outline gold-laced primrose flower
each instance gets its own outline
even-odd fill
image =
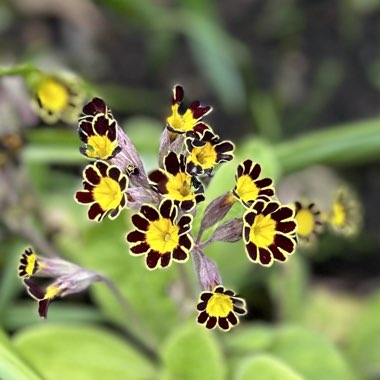
[[[244,224],[243,235],[247,255],[252,262],[267,266],[272,265],[274,260],[282,262],[286,261],[289,255],[295,251],[296,247],[296,228],[295,213],[293,209],[287,206],[283,206],[278,202],[265,197],[259,197],[246,212],[243,217]]]
[[[84,191],[78,191],[75,195],[76,202],[83,204],[89,204],[88,216],[90,220],[100,221],[108,214],[110,219],[115,219],[126,204],[126,192],[129,181],[127,176],[121,172],[119,168],[102,161],[98,161],[94,164],[88,165],[83,172],[83,179]]]
[[[210,175],[215,166],[220,163],[229,161],[233,159],[234,144],[229,141],[221,141],[219,136],[213,133],[211,129],[207,129],[201,135],[195,132],[194,137],[186,137],[185,144],[189,154],[186,161],[186,166],[187,172],[193,175],[199,175],[206,174]]]
[[[164,159],[164,169],[159,169],[152,172],[149,176],[152,186],[161,194],[168,198],[172,199],[181,209],[189,211],[194,208],[196,204],[204,200],[205,198],[203,193],[204,191],[202,184],[194,177],[188,174],[186,170],[185,158],[182,154],[178,155],[174,152],[170,152]]]
[[[180,217],[178,216],[179,210],[172,200],[166,199],[161,202],[158,209],[148,204],[142,206],[139,213],[132,216],[132,222],[136,229],[127,235],[127,241],[131,244],[130,255],[137,255],[146,254],[146,265],[148,269],[152,270],[158,267],[167,267],[171,264],[171,260],[179,262],[186,262],[189,257],[189,253],[193,246],[193,240],[190,233],[193,217],[189,214],[185,214]]]
[[[362,219],[362,212],[359,200],[358,200],[356,195],[346,187],[342,187],[337,190],[336,195],[332,203],[330,212],[327,217],[327,220],[334,232],[346,236],[351,236],[357,233],[361,225]]]
[[[184,133],[192,131],[198,124],[202,124],[202,128],[196,128],[201,130],[209,127],[201,122],[202,118],[212,111],[212,106],[202,106],[200,102],[196,101],[192,102],[187,110],[182,115],[179,111],[180,106],[184,98],[184,91],[182,87],[177,84],[173,89],[172,104],[172,108],[171,106],[172,113],[167,119],[167,127],[171,132],[180,133]]]
[[[68,123],[73,123],[78,119],[84,100],[84,95],[80,88],[73,82],[61,77],[50,75],[43,75],[36,85],[35,92],[36,101],[34,103],[37,112],[43,121],[49,124],[55,123],[59,120],[62,120]]]
[[[260,196],[267,196],[269,197],[274,195],[274,189],[272,185],[272,180],[268,178],[259,178],[261,171],[261,166],[257,163],[255,163],[251,160],[246,160],[238,166],[237,171],[235,176],[236,184],[233,190],[233,194],[237,199],[241,201],[244,206],[249,207],[250,204]]]
[[[54,300],[59,297],[79,292],[90,286],[93,282],[102,280],[102,277],[93,272],[89,271],[70,262],[57,258],[51,258],[39,257],[30,247],[24,251],[21,257],[18,270],[19,276],[23,279],[23,283],[31,297],[38,301],[38,309],[39,315],[43,318],[47,317],[49,304]],[[51,283],[46,286],[42,286],[30,277],[50,277],[56,279]]]
[[[91,121],[87,119],[82,119],[79,124],[78,131],[80,139],[84,144],[84,146],[80,147],[80,152],[88,158],[106,160],[110,159],[120,152],[121,148],[118,146],[117,135],[117,123],[113,118],[106,114],[102,113],[98,113],[93,117]]]
[[[315,240],[318,235],[322,232],[323,228],[323,224],[321,220],[321,212],[319,211],[314,203],[311,203],[303,205],[297,201],[295,204],[295,217],[297,224],[297,234],[300,245],[311,245]]]
[[[206,291],[201,293],[199,302],[197,306],[198,311],[200,312],[197,318],[198,323],[205,324],[205,328],[212,329],[217,326],[224,331],[228,331],[232,327],[239,323],[239,315],[243,315],[247,313],[245,302],[242,298],[236,297],[235,293],[231,290],[224,290],[223,286],[216,286],[212,292]]]

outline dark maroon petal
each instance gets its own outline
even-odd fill
[[[175,259],[177,261],[183,261],[187,260],[188,256],[188,254],[183,250],[179,247],[176,247],[173,252],[173,259]]]
[[[207,306],[207,302],[203,301],[201,303],[200,301],[197,305],[197,310],[199,311],[203,311],[205,310]]]
[[[34,298],[38,299],[39,300],[43,299],[45,297],[45,293],[44,289],[37,284],[32,280],[28,279],[24,279],[23,282],[27,288],[28,293]]]
[[[143,231],[147,231],[150,223],[149,222],[149,221],[140,215],[138,214],[134,214],[131,219],[133,224],[140,230]]]
[[[158,184],[162,182],[165,182],[165,184],[168,180],[168,178],[164,171],[160,170],[156,170],[152,172],[148,175],[150,181],[156,184]]]
[[[236,179],[242,176],[243,174],[244,168],[243,164],[239,164],[237,170],[236,177],[235,175]]]
[[[202,135],[206,130],[210,129],[210,127],[206,124],[202,122],[200,122],[196,124],[193,129],[193,132],[198,133]]]
[[[238,314],[242,315],[246,314],[246,310],[242,308],[235,306],[233,308],[234,312],[236,312]]]
[[[247,244],[246,245],[246,250],[248,255],[252,260],[252,261],[256,262],[257,260],[258,251],[257,253],[257,247],[254,243],[250,242]]]
[[[252,226],[256,217],[256,213],[254,212],[249,212],[244,215],[244,221],[251,226]]]
[[[46,319],[47,317],[48,309],[50,301],[51,300],[45,299],[38,301],[39,306],[38,309],[39,316]]]
[[[262,195],[269,197],[275,196],[274,195],[274,189],[270,188],[266,188],[268,189],[260,189],[259,194],[259,196],[264,196]]]
[[[295,244],[293,240],[285,236],[280,234],[276,234],[275,236],[274,243],[276,246],[284,250],[289,254],[293,252],[295,248]]]
[[[203,107],[201,106],[199,101],[194,101],[189,107],[193,115],[194,119],[199,119],[206,115],[212,111],[212,107],[210,106],[205,106]]]
[[[117,128],[116,121],[112,120],[109,125],[108,130],[108,131],[107,135],[111,142],[112,141],[116,141],[117,137]]]
[[[220,143],[215,146],[215,151],[218,153],[224,153],[229,152],[234,150],[234,145],[230,142],[226,142],[228,141]]]
[[[261,172],[261,166],[257,163],[256,163],[251,170],[249,174],[249,175],[252,180],[256,180],[259,176]]]
[[[90,220],[96,220],[100,221],[103,217],[105,213],[105,210],[102,210],[102,209],[98,203],[94,203],[89,209],[88,212],[88,216]]]
[[[168,266],[170,263],[171,259],[171,255],[170,253],[166,253],[168,254],[161,255],[161,259],[160,263],[163,268]]]
[[[287,207],[280,207],[278,210],[271,215],[272,219],[273,219],[276,221],[281,221],[285,219],[287,219],[293,216],[293,211],[291,208]]]
[[[190,215],[183,215],[180,219],[177,224],[180,228],[182,233],[190,228],[191,228],[192,218]],[[183,229],[185,230],[182,230]]]
[[[266,216],[272,213],[278,209],[279,208],[279,204],[276,202],[268,202],[266,206],[262,212],[264,216],[265,215]]]
[[[276,230],[285,233],[289,233],[293,231],[295,231],[296,227],[296,223],[293,221],[288,221],[286,222],[281,222],[277,223]]]
[[[149,269],[153,269],[157,267],[158,261],[160,260],[161,256],[159,253],[153,250],[150,250],[146,258],[146,264]]]
[[[172,103],[173,105],[177,103],[181,103],[183,101],[184,97],[184,91],[182,87],[183,86],[177,85],[173,88],[173,92]]]
[[[122,176],[122,177],[119,182],[119,183],[121,190],[125,190],[127,186],[127,178],[126,176]]]
[[[229,324],[226,317],[219,317],[218,320],[218,325],[224,330],[228,330],[229,328]]]
[[[173,175],[175,175],[179,173],[180,171],[180,157],[178,157],[176,153],[172,152],[170,152],[164,159],[164,166],[166,171]]]
[[[180,202],[180,207],[182,210],[189,211],[193,209],[195,207],[196,203],[194,200],[188,200]]]
[[[83,173],[84,178],[91,184],[94,185],[96,185],[100,183],[100,178],[97,172],[92,165],[86,167]]]
[[[158,212],[154,207],[147,205],[143,205],[140,211],[144,217],[145,216],[149,221],[154,221],[158,220],[160,216]]]
[[[219,286],[214,289],[214,293],[224,293],[224,289],[223,286]]]
[[[200,298],[202,301],[206,301],[207,302],[213,295],[213,293],[209,292],[203,292],[200,297]]]
[[[188,250],[190,250],[192,246],[192,242],[188,235],[181,235],[179,239],[179,242],[180,246],[186,248]]]
[[[122,209],[122,207],[120,207],[120,204],[119,206],[112,210],[109,214],[109,218],[113,220],[114,219],[119,215]]]
[[[145,241],[145,235],[143,232],[135,230],[135,231],[130,232],[127,236],[127,241],[131,243],[135,243]]]
[[[233,158],[232,152],[231,154],[222,154],[218,153],[217,155],[217,159],[216,162],[218,163],[231,161]]]
[[[273,260],[272,255],[270,251],[264,248],[259,248],[259,260],[261,264],[267,266],[268,264],[269,266],[272,261]]]
[[[249,175],[250,172],[253,164],[253,161],[251,160],[246,160],[242,163],[243,169],[243,174]]]
[[[130,248],[130,251],[134,254],[141,254],[145,253],[150,249],[149,245],[145,242],[143,242]]]
[[[100,114],[94,118],[94,130],[97,134],[101,136],[105,136],[106,135],[109,128],[109,121],[105,116],[104,114]]]
[[[99,113],[106,113],[107,108],[105,103],[102,99],[98,98],[93,98],[93,100],[85,105],[83,108],[83,113],[86,115],[91,115],[93,116]]]
[[[286,256],[277,248],[275,244],[271,244],[273,245],[269,246],[269,250],[272,252],[274,259],[278,260],[278,261],[282,262],[286,261]]]
[[[272,185],[272,180],[268,178],[266,178],[259,180],[255,181],[256,186],[261,189],[268,187]]]
[[[251,227],[244,226],[242,235],[244,239],[245,242],[248,243],[250,238],[250,235]]]
[[[235,314],[231,311],[228,315],[227,318],[228,320],[233,326],[237,324],[238,322],[238,320]]]
[[[108,170],[108,176],[118,182],[119,178],[121,174],[120,169],[118,167],[114,166],[115,167],[110,167]]]
[[[231,290],[225,290],[224,294],[232,297],[236,294]]]
[[[110,166],[106,163],[102,161],[97,161],[95,164],[95,165],[98,169],[102,177],[106,177],[107,175],[107,171],[109,167]]]
[[[208,315],[208,314],[204,311],[200,313],[197,319],[197,322],[201,324],[204,324],[207,320],[209,316]]]
[[[75,193],[75,198],[79,203],[86,204],[94,202],[93,196],[91,192],[85,191],[79,191]]]
[[[212,316],[210,316],[206,324],[206,326],[208,329],[212,329],[216,326],[217,320],[217,318]]]
[[[159,207],[159,211],[162,217],[167,219],[171,219],[172,213],[177,211],[175,209],[173,212],[174,205],[172,200],[168,199],[162,201]]]

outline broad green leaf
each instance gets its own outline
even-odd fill
[[[23,356],[30,363],[43,375],[45,380],[91,380],[95,379],[130,380],[153,380],[155,371],[151,363],[123,340],[112,334],[98,327],[91,327],[87,325],[63,325],[50,325],[34,327],[23,331],[14,337],[14,345]]]
[[[380,325],[379,321],[380,309],[380,294],[379,292],[368,300],[367,305],[363,306],[362,312],[358,316],[356,323],[353,324],[351,331],[348,337],[347,350],[349,357],[361,371],[376,378],[380,376]]]
[[[5,333],[0,330],[0,379],[5,380],[42,380],[42,378],[23,361],[18,354],[11,345]]]
[[[236,373],[232,380],[251,380],[255,379],[262,380],[306,380],[306,378],[302,377],[287,365],[273,356],[265,354],[252,356],[240,362],[236,369]]]
[[[351,380],[356,379],[352,370],[340,352],[324,337],[316,332],[300,327],[290,327],[281,327],[277,333],[270,351],[274,355],[289,365],[308,380],[334,379],[335,380]]]
[[[226,369],[224,360],[222,356],[221,349],[216,340],[213,332],[207,331],[202,327],[197,325],[195,321],[191,321],[190,323],[177,329],[173,333],[164,344],[161,351],[162,358],[165,369],[165,379],[186,380],[221,380],[225,379],[226,373]]]

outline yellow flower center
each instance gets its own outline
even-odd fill
[[[218,317],[227,317],[229,313],[233,310],[233,303],[231,298],[227,295],[218,293],[214,293],[207,303],[206,312],[209,316]]]
[[[171,116],[167,118],[167,123],[174,129],[179,131],[186,132],[192,130],[196,122],[191,111],[192,110],[186,110],[186,111],[183,115],[179,114],[178,110],[179,106],[180,105],[176,104],[172,106],[172,114]]]
[[[341,226],[345,224],[346,220],[346,212],[344,207],[341,203],[337,202],[334,202],[332,208],[332,210],[331,223],[337,226]]]
[[[68,103],[69,99],[69,94],[67,89],[64,84],[61,83],[52,78],[45,78],[40,84],[37,91],[37,96],[43,108],[50,110],[54,112],[59,112],[64,110]]]
[[[181,201],[186,200],[190,200],[194,199],[194,195],[191,191],[191,176],[183,172],[179,172],[174,176],[170,176],[166,188],[170,197],[175,200]]]
[[[201,147],[197,147],[192,150],[190,158],[190,161],[194,162],[197,165],[199,165],[204,169],[212,168],[215,164],[217,159],[217,154],[212,144],[208,142],[207,142],[205,146]]]
[[[87,153],[88,157],[95,158],[106,159],[111,156],[113,152],[116,147],[117,142],[116,141],[112,142],[105,136],[100,136],[97,135],[89,137],[87,144],[92,147],[90,148],[92,149],[87,149],[86,153]]]
[[[28,275],[31,276],[35,273],[35,270],[37,262],[37,257],[35,253],[30,254],[32,255],[27,256],[27,264],[25,270]]]
[[[43,298],[48,299],[52,299],[54,298],[61,293],[61,291],[58,286],[59,285],[50,285],[46,290],[45,297]]]
[[[236,191],[242,201],[245,202],[252,201],[256,199],[259,193],[259,189],[255,184],[253,180],[247,175],[242,175],[242,176],[238,178],[236,185]]]
[[[310,210],[306,209],[300,209],[297,213],[295,217],[295,218],[297,222],[297,231],[298,235],[304,237],[308,236],[313,233],[315,223],[313,214]]]
[[[173,224],[170,219],[164,218],[159,218],[161,219],[151,222],[148,228],[146,235],[146,239],[149,246],[154,250],[162,254],[173,251],[177,247],[179,243],[179,227]]]
[[[111,178],[107,177],[103,177],[98,185],[94,188],[93,193],[94,199],[100,206],[102,210],[110,210],[118,207],[121,201],[123,195],[119,183]]]
[[[251,241],[259,248],[268,247],[273,243],[276,231],[276,222],[272,219],[270,215],[264,216],[260,214],[256,216],[250,232],[249,239]]]

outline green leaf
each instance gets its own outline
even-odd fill
[[[250,380],[254,379],[265,380],[307,380],[298,374],[281,361],[271,355],[263,354],[250,357],[242,361],[237,367],[235,376],[232,378],[235,380]]]
[[[334,379],[335,380],[351,380],[356,379],[352,370],[340,352],[327,340],[319,334],[301,327],[294,327],[284,327],[279,329],[270,351],[277,357],[289,365],[308,380]]]
[[[195,321],[192,321],[187,325],[181,327],[173,332],[173,333],[164,344],[161,351],[163,361],[165,368],[165,379],[195,380],[224,380],[227,372],[221,350],[216,341],[213,332],[207,331],[202,327],[197,325]]]
[[[124,341],[112,334],[98,327],[91,327],[84,325],[63,325],[50,325],[34,327],[17,334],[14,340],[14,345],[25,358],[43,375],[46,380],[91,380],[95,379],[130,380],[154,379],[155,370],[151,363],[142,356]]]
[[[5,333],[0,330],[0,378],[3,380],[42,380],[42,377],[36,374],[32,369],[28,367],[15,351],[11,345]]]

